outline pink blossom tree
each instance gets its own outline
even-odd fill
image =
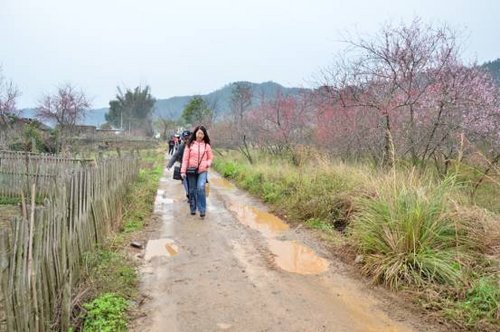
[[[398,128],[408,141],[409,149],[413,160],[417,160],[416,143],[416,124],[415,120],[418,101],[424,97],[432,83],[432,77],[427,76],[428,72],[438,73],[456,58],[458,50],[454,33],[446,27],[435,27],[431,25],[424,25],[418,18],[408,25],[393,26],[389,24],[383,26],[380,32],[373,37],[365,38],[360,37],[347,39],[350,50],[337,64],[336,68],[325,70],[323,86],[330,86],[335,96],[333,99],[340,102],[345,108],[356,107],[374,111],[381,117],[384,134],[384,164],[394,166],[396,150],[394,139],[395,126],[402,126],[402,122],[392,121],[405,116],[404,128]]]
[[[337,100],[332,99],[328,92],[318,89],[312,93],[313,102],[315,110],[313,120],[314,121],[313,136],[314,142],[317,147],[328,151],[335,156],[344,159],[353,160],[370,156],[378,163],[379,152],[382,148],[380,144],[382,141],[378,127],[378,120],[379,116],[375,113],[362,107],[345,107]]]
[[[262,148],[273,154],[290,153],[293,162],[297,164],[299,161],[294,149],[298,146],[307,144],[311,137],[312,129],[312,105],[307,94],[295,97],[282,95],[284,93],[278,92],[276,96],[270,100],[263,99],[259,106],[255,107],[249,114],[247,118],[247,126],[251,132],[256,144]]]
[[[500,129],[498,95],[498,89],[490,75],[482,70],[477,66],[467,66],[458,63],[448,66],[433,76],[433,82],[425,96],[420,101],[418,106],[419,110],[416,118],[420,136],[420,143],[418,152],[420,159],[424,161],[430,158],[437,158],[437,154],[442,155],[445,160],[449,160],[454,157],[460,161],[464,152],[457,143],[459,135],[464,135],[467,140],[483,146],[488,145],[490,152],[498,151],[498,141]]]
[[[76,124],[85,118],[86,113],[91,107],[90,101],[82,91],[78,91],[75,87],[70,84],[64,84],[63,86],[59,87],[53,95],[45,95],[41,100],[36,110],[36,117],[42,120],[46,120],[56,124],[61,134],[61,145],[64,148],[67,137]]]

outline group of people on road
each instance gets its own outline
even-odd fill
[[[169,170],[175,162],[180,162],[181,166],[180,171],[182,180],[186,193],[190,207],[190,211],[191,215],[195,215],[197,210],[201,218],[204,218],[206,214],[206,202],[205,187],[208,181],[208,170],[211,166],[213,160],[213,156],[209,137],[205,126],[197,126],[192,133],[188,131],[184,131],[181,135],[181,142],[177,150],[167,164]]]
[[[175,136],[171,136],[170,140],[168,142],[168,146],[169,148],[168,153],[169,155],[173,155],[176,151],[177,152],[180,145],[180,142],[181,140],[179,135],[173,135]]]

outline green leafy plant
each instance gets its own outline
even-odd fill
[[[478,327],[478,325],[483,325],[484,329],[489,325],[499,324],[500,318],[500,288],[499,286],[500,280],[497,274],[496,276],[483,277],[476,280],[471,287],[466,293],[465,298],[461,301],[457,302],[454,308],[447,311],[449,316],[456,317],[461,317],[467,327]]]
[[[89,303],[82,305],[87,310],[84,321],[83,332],[105,332],[126,331],[127,324],[126,317],[126,312],[128,305],[126,299],[113,293],[105,293],[100,296]]]

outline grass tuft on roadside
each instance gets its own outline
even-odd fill
[[[225,177],[233,180],[237,185],[271,204],[272,209],[292,223],[301,223],[324,234],[323,238],[333,241],[340,252],[347,252],[354,248],[357,252],[362,273],[394,290],[406,290],[416,295],[415,300],[421,301],[423,307],[430,308],[463,328],[490,331],[499,330],[500,266],[500,230],[499,201],[490,196],[500,191],[498,183],[492,180],[478,190],[475,200],[470,199],[476,177],[458,167],[444,180],[431,171],[400,165],[392,172],[377,169],[367,163],[348,163],[330,160],[326,156],[309,152],[308,158],[302,158],[298,167],[284,156],[270,156],[260,152],[252,153],[254,163],[250,165],[237,151],[225,151],[215,160],[214,167]],[[330,236],[333,230],[341,231],[344,237]]]

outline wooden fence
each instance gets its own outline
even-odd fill
[[[127,185],[132,182],[138,173],[138,157],[123,157],[114,159],[101,160],[94,164],[76,168],[70,167],[55,177],[57,185],[55,194],[45,198],[43,206],[35,206],[34,199],[26,205],[28,210],[23,218],[15,218],[8,228],[0,229],[0,321],[0,330],[11,331],[49,331],[54,330],[67,331],[70,323],[72,303],[72,290],[79,280],[84,254],[94,249],[97,244],[102,242],[111,229],[115,227],[121,210],[121,201],[126,191]],[[36,196],[36,182],[31,182],[31,198]]]
[[[20,197],[22,193],[27,193],[32,183],[36,183],[37,194],[46,195],[55,191],[57,184],[57,180],[63,174],[80,168],[95,161],[91,159],[67,158],[54,155],[40,154],[9,151],[0,151],[0,196],[7,197]]]

